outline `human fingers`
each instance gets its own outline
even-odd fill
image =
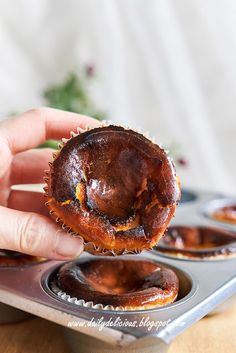
[[[17,210],[28,212],[34,212],[49,217],[49,212],[46,206],[45,205],[45,198],[43,193],[41,192],[30,191],[20,190],[11,190],[8,200],[7,206],[10,208]]]
[[[48,218],[34,213],[18,211],[10,209],[0,206],[0,248],[18,251],[26,254],[58,260],[66,260],[74,258],[80,255],[83,250],[83,241],[81,237],[74,237],[63,231],[53,222]]]
[[[61,139],[62,137],[69,138],[70,136],[70,131],[76,131],[77,128],[85,129],[89,127],[96,127],[100,125],[99,121],[87,116],[55,109],[42,107],[44,108],[33,109],[16,117],[8,119],[0,123],[0,138],[5,142],[12,154],[15,154],[35,147],[42,143],[48,139]]]
[[[48,169],[48,163],[52,158],[52,154],[54,150],[49,148],[44,148],[40,149],[33,149],[16,154],[12,160],[10,178],[10,185],[22,184],[43,183],[43,178],[45,174],[45,170]]]

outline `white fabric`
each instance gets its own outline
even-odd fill
[[[43,0],[33,1],[27,0],[9,1],[0,0],[0,114],[2,118],[11,111],[21,111],[43,104],[41,93],[49,84],[62,81],[70,71],[78,70],[84,62],[93,62],[97,67],[98,79],[91,90],[102,109],[107,110],[112,120],[148,131],[156,137],[156,141],[166,144],[173,142],[179,143],[190,164],[186,170],[178,169],[183,185],[197,188],[235,193],[236,167],[235,159],[236,141],[236,2],[232,0],[107,0]]]

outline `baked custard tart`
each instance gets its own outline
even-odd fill
[[[180,198],[180,187],[173,163],[164,150],[141,134],[132,130],[117,126],[110,125],[89,130],[73,136],[63,144],[50,165],[50,170],[45,180],[47,184],[45,189],[47,201],[46,205],[59,223],[69,232],[82,236],[86,244],[85,248],[88,252],[115,254],[136,253],[146,249],[150,249],[160,240],[175,212],[177,203]]]
[[[83,300],[84,304],[92,302],[93,306],[100,305],[105,309],[108,305],[111,309],[132,310],[137,310],[150,309],[164,306],[173,303],[176,299],[178,295],[179,285],[179,280],[173,270],[162,266],[152,261],[144,259],[130,259],[112,258],[108,257],[104,258],[82,258],[74,262],[67,263],[60,268],[57,275],[56,285],[65,295],[60,292],[60,296],[64,298],[70,298]]]
[[[212,260],[222,258],[220,259],[236,256],[236,233],[231,231],[225,230],[221,228],[202,226],[185,226],[179,225],[170,227],[155,249],[160,252],[181,258],[196,259],[210,259]]]
[[[213,212],[212,214],[212,218],[216,220],[221,222],[230,223],[236,225],[236,203],[234,204],[228,205],[221,207],[220,207]]]
[[[9,267],[15,266],[19,266],[26,265],[34,263],[41,261],[45,260],[44,259],[37,257],[20,253],[15,251],[7,250],[0,249],[0,267],[10,266]]]

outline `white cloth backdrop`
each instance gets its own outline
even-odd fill
[[[70,72],[78,69],[83,63],[92,62],[97,66],[98,79],[93,88],[96,99],[102,108],[108,112],[112,120],[148,131],[155,136],[157,141],[167,144],[171,142],[181,143],[184,153],[190,162],[188,169],[178,171],[185,186],[222,191],[236,194],[236,66],[236,2],[232,0],[94,0],[40,0],[36,1],[26,0],[11,1],[0,0],[0,115],[2,119],[11,111],[21,111],[43,104],[41,93],[49,84],[61,81]]]

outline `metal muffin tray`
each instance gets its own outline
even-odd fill
[[[114,352],[143,352],[162,352],[166,351],[170,342],[192,324],[206,315],[236,292],[236,258],[227,258],[219,260],[202,260],[198,261],[174,258],[167,255],[162,255],[153,250],[144,252],[137,256],[160,263],[175,270],[180,280],[180,295],[175,303],[164,307],[150,310],[130,311],[101,310],[70,303],[58,297],[51,289],[51,280],[57,270],[64,262],[48,261],[21,267],[10,267],[0,268],[0,301],[11,306],[54,322],[66,327],[71,343],[77,336],[81,344],[79,352],[111,352],[111,346]],[[205,225],[225,228],[225,224],[211,219],[205,215],[205,208],[208,203],[222,196],[216,194],[203,192],[191,192],[194,196],[189,201],[180,204],[172,224],[191,225]],[[108,324],[103,329],[95,324],[99,321]],[[74,341],[71,345],[71,350],[75,352],[78,345]],[[123,325],[118,327],[111,324],[117,320]],[[81,256],[93,256],[85,253]]]

